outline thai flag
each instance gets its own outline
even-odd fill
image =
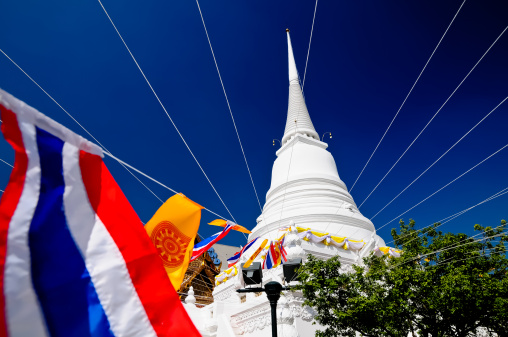
[[[228,268],[229,268],[236,264],[240,259],[244,251],[248,250],[256,241],[259,237],[257,237],[249,242],[246,246],[242,248],[240,252],[238,252],[232,257],[228,259],[227,258],[228,264]]]
[[[194,261],[196,259],[202,254],[209,249],[217,242],[227,235],[232,228],[233,228],[234,224],[229,222],[226,226],[222,231],[215,234],[194,245],[193,252],[190,261]]]
[[[200,336],[183,307],[141,222],[103,162],[101,149],[8,94],[0,89],[0,107],[3,133],[5,138],[15,149],[15,162],[11,176],[0,203],[0,336],[28,336],[35,337],[58,336]]]
[[[276,254],[273,242],[271,242],[268,250],[267,254],[263,263],[263,269],[270,269],[274,267],[272,266],[275,266],[277,262]]]

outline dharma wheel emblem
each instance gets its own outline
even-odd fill
[[[168,268],[174,268],[178,267],[183,263],[186,251],[191,239],[178,230],[178,228],[168,221],[162,221],[157,224],[152,232],[150,237],[160,256],[165,267]]]

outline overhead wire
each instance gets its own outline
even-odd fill
[[[77,124],[84,131],[99,145],[104,149],[104,153],[108,153],[111,154],[109,150],[99,141],[80,123],[61,105],[44,89],[30,76],[11,58],[0,48],[0,52],[8,59],[29,79],[49,98]],[[125,169],[141,184],[153,195],[162,203],[163,203],[162,199],[159,197],[130,171],[124,166]]]
[[[397,219],[401,216],[405,214],[430,198],[459,179],[480,165],[507,147],[508,147],[508,143],[481,161],[448,183],[427,197],[407,210],[397,216],[380,227],[377,229],[379,230],[383,228],[390,223]]]
[[[233,220],[236,222],[234,217],[228,208],[216,189],[202,167],[187,143],[162,102],[143,71],[133,54],[114,23],[112,19],[100,0],[98,0],[99,3],[110,22],[132,59],[154,95],[156,99],[168,118],[180,137],[189,152],[193,158],[208,182],[227,211]]]
[[[12,168],[13,168],[13,165],[12,165],[4,160],[0,158],[0,161],[9,166]]]
[[[280,229],[281,225],[281,221],[283,212],[287,188],[292,160],[293,152],[296,141],[291,145],[291,150],[288,168],[285,185],[284,190],[283,198],[280,215],[278,223],[279,223],[277,227]],[[308,61],[310,50],[314,24],[315,22],[315,18],[317,7],[318,0],[316,0],[312,23],[311,32],[309,40],[309,45],[307,55],[305,68],[304,73],[304,81],[306,73]],[[294,137],[296,137],[298,127],[298,123],[299,117],[302,107],[301,103],[297,111],[297,116],[295,122],[295,128]],[[299,74],[296,68],[297,72],[299,85],[303,100],[303,104],[307,104],[305,102],[304,88],[304,84],[300,84],[301,83]],[[294,50],[293,52],[293,59],[294,57]],[[289,142],[290,140],[286,141]],[[282,149],[282,143],[281,146]]]
[[[412,259],[396,265],[397,266],[420,259],[426,256],[449,250],[454,248],[458,248],[468,244],[479,242],[488,239],[508,234],[508,229],[506,229],[501,232],[495,235],[490,236],[471,241],[466,242],[465,244],[461,244],[468,240],[471,240],[485,233],[486,232],[480,232],[472,236],[468,237],[437,250],[427,253],[424,255],[419,255]],[[492,230],[496,230],[506,225],[502,224],[492,229]]]
[[[476,207],[495,199],[504,195],[508,193],[508,187],[505,188],[476,204],[442,219],[431,224],[418,230],[418,231],[422,231],[433,226],[437,223],[440,224],[433,228],[437,228],[455,219],[465,213]],[[417,232],[413,232],[399,237],[396,239],[399,240],[412,235]],[[419,237],[419,233],[416,237],[404,243],[406,244]],[[387,245],[394,242],[395,240],[389,241],[391,242],[386,243]]]
[[[502,243],[501,245],[497,245],[491,248],[483,249],[481,252],[475,251],[464,253],[464,255],[470,255],[476,253],[480,254],[479,255],[462,259],[454,260],[455,257],[451,257],[442,261],[439,261],[438,263],[430,265],[429,267],[443,265],[450,263],[457,262],[465,260],[472,258],[483,257],[481,256],[486,256],[492,252],[492,251],[496,251],[500,252],[498,248],[503,247],[506,249],[508,243]]]
[[[141,171],[131,165],[116,157],[109,152],[105,153],[105,154],[113,159],[129,168],[145,177],[150,180],[163,187],[171,191],[176,194],[180,194],[178,192],[155,179]],[[227,219],[216,213],[205,207],[206,208],[202,208],[212,214],[216,215],[222,219]]]
[[[447,262],[442,263],[442,262],[427,266],[426,268],[435,267],[445,265],[450,263],[454,263],[463,261],[473,259],[475,259],[480,257],[489,256],[487,255],[491,252],[484,254],[477,255],[479,256],[468,257],[461,259],[450,261],[448,258]]]
[[[196,2],[206,35],[215,65],[221,85],[226,101],[228,108],[233,124],[241,150],[248,172],[255,194],[262,216],[263,216],[262,208],[253,179],[250,169],[241,140],[239,134],[228,98],[218,65],[213,49],[209,35],[206,26],[202,12],[198,0]]]
[[[311,45],[312,38],[313,34],[313,30],[315,21],[316,12],[317,10],[318,0],[316,0],[313,17],[310,36],[309,43],[306,60],[304,72],[304,75],[302,85],[302,94],[303,92],[305,83],[307,67],[308,63],[309,56]]]
[[[0,52],[5,56],[22,72],[40,89],[58,106],[95,141],[99,145],[103,148],[105,155],[110,157],[119,163],[123,167],[139,182],[158,199],[162,202],[162,200],[136,176],[127,168],[129,168],[133,170],[168,190],[176,194],[179,193],[178,192],[139,170],[116,157],[99,141],[81,124],[62,106],[45,90],[30,76],[13,60],[0,48]],[[203,209],[225,220],[225,218],[207,208]]]
[[[378,183],[365,199],[363,201],[360,205],[359,208],[369,199],[372,194],[379,186],[393,169],[403,157],[434,119],[455,93],[483,59],[505,32],[508,28],[507,25],[501,33],[482,56],[476,63],[450,95],[436,112],[419,133],[402,154]]]
[[[398,264],[395,266],[400,266],[413,261],[419,260],[427,256],[458,248],[474,243],[493,238],[502,236],[507,234],[508,232],[507,230],[503,231],[503,232],[490,236],[471,241],[458,245],[451,245],[438,250],[423,254]],[[474,237],[469,237],[459,242],[462,242],[472,238]],[[476,236],[484,233],[482,232],[474,236]]]
[[[402,108],[415,87],[426,68],[450,28],[458,14],[467,0],[464,0],[457,11],[454,16],[441,38],[428,59],[413,85],[400,106],[392,120],[372,153],[356,179],[349,192],[352,192],[356,184],[366,168],[385,137]]]
[[[458,144],[470,133],[488,117],[502,104],[508,99],[508,95],[494,108],[486,115],[475,125],[468,131],[456,142],[447,150],[436,160],[428,167],[416,178],[408,185],[397,195],[389,202],[379,211],[369,219],[372,220],[403,193],[420,178],[431,168],[438,162],[451,150]]]

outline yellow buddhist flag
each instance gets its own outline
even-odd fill
[[[232,228],[230,229],[237,231],[248,234],[251,234],[251,231],[250,231],[244,227],[230,221],[225,220],[221,219],[216,219],[218,220],[214,220],[208,224],[211,225],[223,227],[227,227],[226,226],[228,223],[232,225]]]
[[[167,200],[157,211],[152,218],[145,226],[146,230],[158,252],[171,282],[176,290],[180,288],[192,254],[195,239],[200,223],[202,206],[192,201],[182,194],[176,194]]]
[[[275,257],[274,255],[275,262],[276,261],[274,266],[272,267],[274,268],[278,267],[280,265],[281,261],[281,253],[279,248],[279,244],[280,243],[276,242],[274,244]]]
[[[254,260],[265,247],[268,242],[268,239],[265,239],[261,244],[260,246],[254,253],[245,263],[242,268],[246,268],[250,266]]]

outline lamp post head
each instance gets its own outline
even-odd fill
[[[266,283],[264,287],[267,297],[271,304],[275,303],[275,306],[280,296],[280,292],[284,289],[280,283],[273,281]]]
[[[279,293],[284,289],[282,285],[278,282],[274,281],[272,281],[265,284],[265,291],[268,293]]]

